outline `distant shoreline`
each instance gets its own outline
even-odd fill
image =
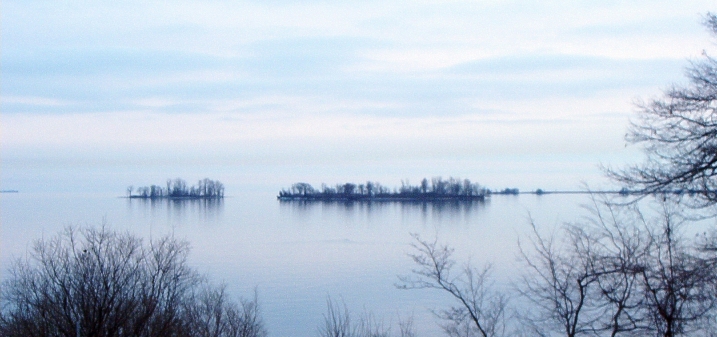
[[[501,191],[491,192],[487,193],[490,195],[507,195],[530,194],[536,195],[557,194],[618,194],[622,195],[635,194],[641,194],[640,192],[636,192],[628,191],[629,192],[621,191],[573,191],[565,190],[547,191],[537,190],[535,191],[522,191],[513,193],[511,192],[505,192]]]
[[[624,196],[635,195],[666,194],[682,195],[683,194],[689,195],[705,193],[708,191],[698,190],[683,190],[661,191],[653,191],[649,192],[643,191],[636,191],[624,189],[616,190],[580,191],[559,190],[551,191],[546,191],[540,189],[532,191],[508,191],[510,192],[502,191],[489,191],[487,195],[507,195],[530,194],[536,195],[557,194],[615,194]]]
[[[0,190],[0,193],[19,193],[19,191],[17,190]]]

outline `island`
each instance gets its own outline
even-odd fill
[[[166,187],[154,185],[135,188],[132,186],[127,187],[127,198],[154,199],[219,199],[224,197],[224,185],[217,180],[213,180],[206,178],[200,181],[195,185],[189,187],[184,179],[177,178],[173,180],[169,178],[166,182]]]
[[[330,186],[324,184],[318,189],[307,183],[302,182],[293,184],[289,189],[282,189],[276,199],[283,201],[299,200],[308,201],[418,201],[423,202],[446,201],[484,201],[488,194],[487,189],[476,183],[472,183],[469,179],[450,178],[446,180],[439,177],[429,180],[424,178],[419,185],[410,185],[407,180],[401,182],[401,187],[390,189],[377,182],[369,181],[363,184],[347,183]]]

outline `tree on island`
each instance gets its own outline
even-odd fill
[[[483,199],[488,191],[484,187],[467,179],[450,178],[445,180],[440,177],[431,178],[430,185],[425,177],[419,186],[412,185],[406,180],[401,182],[401,188],[391,190],[377,182],[368,181],[364,184],[347,183],[330,186],[322,184],[320,189],[316,189],[308,183],[294,183],[291,188],[280,191],[278,198],[284,200],[298,199],[303,200],[371,200],[382,199],[405,200],[444,200],[448,199],[461,200],[470,200]]]
[[[141,187],[136,188],[137,194],[132,194],[133,186],[127,188],[128,198],[147,198],[151,199],[158,198],[193,198],[197,199],[224,198],[224,185],[217,180],[211,180],[207,178],[198,181],[197,185],[188,187],[187,182],[180,178],[173,179],[175,180],[168,179],[166,182],[166,188],[156,185]]]

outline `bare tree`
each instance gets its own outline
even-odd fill
[[[327,314],[324,315],[324,325],[319,327],[319,336],[324,337],[350,337],[355,335],[355,329],[351,324],[349,310],[343,302],[343,308],[329,298],[327,300]]]
[[[585,235],[579,236],[579,239],[592,241],[592,272],[596,278],[599,291],[599,304],[603,309],[601,322],[596,326],[596,330],[609,333],[611,337],[627,333],[636,333],[650,330],[650,325],[640,285],[639,271],[645,260],[651,240],[644,229],[648,227],[642,215],[636,205],[617,206],[608,202],[600,202],[593,197],[593,216],[585,223],[573,224],[571,228],[580,228]]]
[[[593,272],[589,240],[582,240],[583,231],[567,231],[568,245],[563,246],[557,243],[554,236],[544,237],[540,235],[534,222],[530,221],[533,233],[530,239],[531,246],[526,247],[519,242],[520,254],[527,271],[522,275],[518,290],[524,299],[534,305],[520,315],[533,333],[542,336],[549,335],[552,330],[568,337],[578,336],[594,330],[594,326],[598,321],[593,295],[597,290],[596,284],[597,280]]]
[[[228,299],[222,287],[216,288],[187,265],[188,243],[167,236],[144,245],[141,239],[131,235],[112,231],[103,225],[99,228],[68,228],[56,237],[36,241],[28,257],[15,261],[9,272],[9,276],[0,289],[0,335],[5,336],[217,336],[265,336],[254,302],[243,302],[242,307]],[[247,324],[253,327],[249,334],[234,333],[241,330],[228,327],[240,327]]]
[[[481,269],[477,269],[467,264],[456,275],[452,274],[456,262],[452,257],[454,250],[447,246],[438,244],[437,240],[431,241],[422,240],[419,236],[414,234],[414,241],[412,245],[416,252],[410,255],[417,266],[412,276],[398,276],[401,283],[396,286],[401,289],[437,289],[448,293],[457,301],[459,305],[443,310],[437,311],[436,315],[444,321],[443,328],[445,332],[451,336],[502,336],[505,332],[505,313],[507,305],[507,297],[492,289],[490,278],[490,264]]]
[[[604,205],[611,217],[607,220],[601,216],[597,222],[595,245],[603,248],[595,253],[598,261],[594,271],[601,284],[601,301],[612,308],[610,326],[613,337],[618,333],[645,331],[668,337],[686,335],[709,331],[703,323],[714,315],[717,299],[714,287],[716,274],[714,257],[699,247],[698,242],[685,238],[682,234],[682,227],[687,224],[684,216],[679,209],[679,205],[662,201],[655,216],[648,218],[634,205],[620,210],[628,209],[616,217],[614,205]]]
[[[224,188],[225,190],[223,183],[222,183],[217,180],[216,182],[215,180],[215,197],[222,198],[224,197]]]
[[[413,316],[409,316],[408,318],[404,320],[399,317],[399,336],[402,337],[416,337],[417,335],[415,330]]]
[[[715,309],[716,301],[714,289],[715,271],[714,261],[701,255],[681,235],[682,220],[679,214],[665,206],[660,226],[655,226],[647,230],[651,240],[646,257],[646,261],[638,270],[641,280],[646,306],[657,332],[664,337],[669,337],[692,333],[700,329],[700,323]]]
[[[632,122],[626,139],[629,143],[643,144],[647,158],[644,163],[620,170],[607,169],[608,175],[617,181],[644,193],[667,192],[684,192],[693,194],[699,197],[691,200],[699,207],[717,203],[717,61],[703,52],[703,59],[692,63],[685,73],[690,82],[685,86],[675,86],[665,91],[663,97],[645,102],[638,103],[639,113],[637,121]],[[705,24],[712,34],[717,38],[717,16],[708,12],[706,16]]]
[[[225,286],[215,287],[206,284],[194,290],[190,295],[190,300],[185,302],[185,306],[182,314],[186,325],[187,334],[191,336],[208,337],[220,336],[233,337],[263,337],[267,336],[259,311],[256,290],[253,300],[243,300],[239,303],[229,300]]]
[[[318,333],[320,337],[392,337],[390,326],[386,326],[382,321],[376,319],[373,314],[367,312],[360,315],[357,321],[353,321],[350,313],[345,303],[339,303],[327,297],[327,312],[324,316],[324,324],[318,328]],[[416,335],[412,319],[406,320],[399,319],[399,337],[415,337]]]
[[[428,189],[428,182],[426,178],[423,178],[421,182],[420,189],[422,194],[423,193],[427,193]]]
[[[296,183],[291,187],[291,191],[298,194],[305,195],[313,193],[315,191],[313,187],[310,184],[306,183]]]
[[[588,335],[592,336],[653,335],[668,337],[710,332],[709,320],[714,318],[717,301],[715,287],[717,279],[716,260],[708,245],[689,240],[680,234],[684,219],[672,204],[662,202],[655,216],[647,218],[635,204],[624,206],[595,202],[593,216],[586,222],[562,226],[561,241],[540,236],[534,224],[531,250],[521,248],[523,258],[530,272],[523,276],[520,292],[534,305],[523,318],[540,335],[549,335],[552,331],[567,336]]]

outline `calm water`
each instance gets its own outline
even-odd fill
[[[171,234],[188,240],[192,243],[191,263],[214,280],[227,283],[233,295],[249,297],[256,286],[266,323],[272,336],[315,336],[325,311],[327,297],[342,300],[353,313],[371,312],[388,324],[396,324],[399,317],[413,316],[421,336],[441,335],[429,309],[452,303],[441,293],[428,290],[396,290],[397,275],[409,273],[413,262],[405,255],[410,252],[411,232],[430,239],[435,238],[456,247],[456,258],[479,265],[491,261],[498,286],[508,286],[518,267],[516,262],[518,237],[527,234],[529,217],[548,230],[566,221],[576,220],[586,213],[579,206],[589,200],[583,195],[548,195],[494,196],[484,203],[460,204],[421,204],[377,203],[365,204],[280,202],[275,199],[276,191],[255,189],[240,196],[229,197],[219,202],[190,201],[185,202],[129,200],[112,195],[62,194],[0,194],[0,263],[4,273],[12,257],[24,255],[33,239],[55,234],[67,225],[95,225],[104,221],[114,228],[126,230],[143,237]]]

